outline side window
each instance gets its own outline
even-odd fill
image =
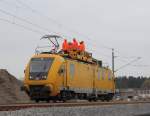
[[[75,68],[74,64],[71,63],[70,66],[70,75],[71,79],[73,79],[75,74]]]
[[[111,80],[112,78],[112,76],[111,71],[108,71],[108,80]]]
[[[98,80],[100,80],[101,74],[101,72],[99,68],[98,70]]]
[[[106,79],[105,78],[105,73],[106,73],[104,69],[102,69],[102,80]]]

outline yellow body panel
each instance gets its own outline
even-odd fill
[[[67,74],[68,86],[72,88],[90,89],[95,89],[105,91],[107,92],[108,91],[114,92],[115,88],[114,77],[111,71],[112,70],[110,70],[106,68],[98,68],[98,66],[97,65],[89,64],[73,60],[68,60],[67,63],[67,68],[68,72]],[[73,79],[72,76],[71,78],[69,73],[70,68],[69,64],[74,64],[75,66],[75,73]],[[102,72],[98,75],[98,71]],[[101,77],[98,77],[99,75]]]
[[[96,82],[95,86],[96,84],[96,88],[106,91],[108,90],[114,92],[115,90],[114,76],[113,75],[111,70],[102,68],[98,68],[99,72],[100,70],[100,74],[99,76],[97,71],[96,73],[97,73],[95,84]]]
[[[62,88],[64,87],[76,89],[81,89],[81,90],[85,89],[90,90],[96,89],[98,91],[102,91],[107,92],[109,91],[113,93],[115,90],[114,77],[112,73],[109,69],[105,68],[99,68],[98,65],[90,64],[75,60],[67,59],[69,58],[63,58],[62,56],[55,54],[37,54],[39,55],[35,55],[31,58],[54,58],[54,61],[48,73],[48,75],[46,80],[30,80],[29,77],[29,70],[30,61],[28,64],[25,71],[25,76],[24,85],[30,92],[29,87],[31,85],[43,85],[48,86],[52,89],[51,90],[50,96],[55,96],[59,94],[61,89]],[[59,70],[63,65],[65,70],[63,75],[58,73]],[[74,68],[71,69],[70,65],[72,65]],[[109,76],[110,74],[110,78]]]
[[[92,88],[93,84],[93,83],[92,79],[93,81],[94,71],[93,73],[94,69],[94,68],[95,67],[90,64],[80,62],[71,60],[68,60],[67,63],[67,68],[68,72],[67,75],[68,85],[69,87],[80,88],[85,88],[89,89],[87,88]],[[69,73],[70,73],[70,64],[74,64],[75,68],[75,73],[73,77],[71,77]]]

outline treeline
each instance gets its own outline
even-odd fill
[[[146,89],[144,88],[150,89],[150,77],[136,77],[130,76],[128,77],[125,76],[121,77],[117,77],[116,80],[116,88],[119,89],[135,88],[143,88]]]

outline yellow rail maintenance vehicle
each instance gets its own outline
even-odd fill
[[[34,55],[30,60],[26,67],[25,72],[24,84],[22,88],[29,96],[31,100],[35,100],[37,102],[41,101],[45,101],[49,102],[51,100],[55,101],[57,100],[64,101],[72,99],[86,99],[90,101],[102,100],[102,101],[106,100],[108,101],[112,99],[114,95],[115,91],[115,87],[114,76],[112,72],[109,68],[105,67],[102,66],[102,61],[97,60],[93,58],[92,59],[92,54],[85,51],[80,51],[78,48],[68,47],[69,49],[66,50],[62,49],[61,51],[57,52],[59,45],[57,40],[60,36],[52,35],[47,35],[42,38],[44,38],[49,39],[53,44],[56,48],[48,52],[42,52]],[[54,38],[55,42],[51,39]]]

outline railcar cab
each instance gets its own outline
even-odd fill
[[[61,77],[62,77],[64,73],[64,69],[61,67],[64,66],[64,62],[65,62],[64,58],[56,54],[36,54],[38,55],[34,55],[29,62],[25,70],[25,75],[24,86],[22,89],[26,91],[32,100],[42,100],[49,99],[49,96],[56,96],[59,90],[58,89],[60,88],[57,88],[57,84],[62,85],[63,83],[61,82],[63,82]]]

